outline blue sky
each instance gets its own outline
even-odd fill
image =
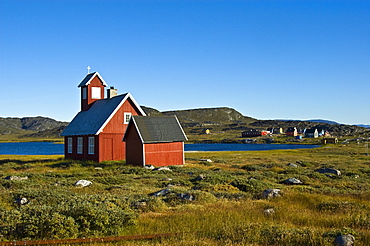
[[[190,1],[174,1],[62,0],[0,0],[0,117],[44,116],[69,122],[80,109],[80,95],[77,86],[86,75],[88,65],[94,71],[98,71],[110,86],[114,86],[122,93],[131,92],[140,105],[152,107],[162,111],[214,107],[232,107],[244,115],[260,119],[325,119],[347,124],[370,124],[370,1]]]

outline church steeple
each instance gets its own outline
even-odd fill
[[[107,84],[98,72],[88,73],[87,75],[78,86],[79,87],[81,88],[81,111],[87,111],[90,107],[92,103],[98,100],[103,99],[104,99],[104,87],[108,86]]]

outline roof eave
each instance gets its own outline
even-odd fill
[[[94,75],[86,82],[84,84],[82,83],[83,81],[77,86],[80,87],[81,87],[89,85],[91,83],[92,79],[96,77],[97,75],[98,77],[103,83],[103,85],[107,87],[108,85],[102,77],[98,72],[94,72]]]

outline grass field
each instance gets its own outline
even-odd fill
[[[170,166],[171,171],[154,171],[127,165],[123,162],[109,162],[99,163],[65,160],[60,156],[0,156],[0,241],[141,235],[171,233],[179,233],[175,236],[149,240],[126,241],[124,245],[332,245],[336,235],[349,233],[355,236],[357,245],[370,245],[370,157],[364,143],[345,145],[327,145],[317,149],[234,152],[202,152],[186,153],[186,164],[182,166]],[[261,199],[262,192],[269,188],[280,189],[281,196],[269,200]],[[340,171],[341,175],[319,173],[315,170],[322,167],[333,168]],[[289,178],[299,179],[304,184],[298,185],[286,185],[281,182]],[[74,184],[81,179],[92,181],[92,185],[78,188]],[[165,195],[153,196],[151,194],[167,188],[169,192]],[[28,177],[23,180],[7,180],[7,176]],[[22,206],[14,202],[21,198],[26,198],[28,202]],[[122,242],[111,242],[104,245],[122,245]],[[200,162],[199,159],[209,159],[213,162]],[[266,209],[274,209],[272,213],[266,213]],[[293,162],[297,167],[287,166]]]

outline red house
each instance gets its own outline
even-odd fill
[[[145,112],[141,108],[130,93],[117,95],[117,90],[113,88],[108,89],[107,98],[104,98],[104,89],[107,85],[98,72],[94,72],[87,75],[78,86],[81,88],[81,110],[74,118],[60,136],[64,136],[65,142],[65,158],[83,160],[92,160],[98,162],[109,160],[122,160],[126,158],[126,144],[123,140],[124,135],[132,115],[136,115],[145,116]]]
[[[286,132],[286,136],[296,136],[298,135],[298,131],[296,127],[289,127]]]
[[[159,166],[178,165],[184,164],[184,142],[187,138],[176,116],[157,117],[151,116],[133,116],[131,119],[124,137],[126,144],[126,163],[138,165],[142,166],[147,165]]]

